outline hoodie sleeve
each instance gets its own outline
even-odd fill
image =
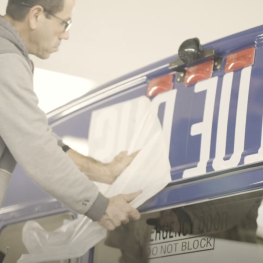
[[[70,149],[70,147],[68,145],[64,144],[64,143],[60,137],[54,132],[52,130],[52,135],[57,141],[58,146],[61,147],[64,152],[68,152],[66,151]]]
[[[86,175],[79,171],[73,162],[62,150],[58,145],[58,140],[54,136],[48,124],[45,113],[39,109],[37,97],[33,90],[33,84],[32,75],[29,65],[23,57],[16,54],[4,54],[0,56],[0,63],[1,67],[0,74],[0,85],[1,89],[0,104],[0,135],[16,160],[30,177],[45,191],[63,203],[76,212],[81,214],[85,214],[95,221],[100,219],[108,206],[109,200],[100,193],[94,183],[90,181]]]

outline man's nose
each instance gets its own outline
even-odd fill
[[[70,37],[70,31],[65,31],[67,32],[64,32],[61,34],[59,38],[61,39],[59,40],[68,40]]]

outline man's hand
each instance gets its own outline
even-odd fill
[[[108,163],[102,163],[90,157],[84,156],[71,149],[67,151],[67,154],[74,162],[79,168],[79,169],[87,175],[90,180],[101,183],[112,184],[116,179],[127,167],[131,163],[138,153],[138,151],[130,155],[127,154],[127,152],[122,152],[115,157],[112,162]]]
[[[120,174],[127,168],[137,155],[139,152],[140,151],[135,152],[130,155],[128,155],[127,151],[123,151],[125,152],[122,152],[115,157],[111,163],[107,164],[108,168],[108,183],[111,184],[115,181]]]
[[[114,230],[114,229],[122,224],[128,223],[131,220],[137,220],[141,217],[137,209],[133,208],[129,203],[142,193],[142,191],[137,191],[139,192],[128,194],[121,194],[111,198],[110,199],[109,205],[105,213],[99,222],[99,224],[108,230]]]

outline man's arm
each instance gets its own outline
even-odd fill
[[[58,146],[61,147],[64,152],[67,152],[70,148],[68,145],[64,144],[62,140],[56,133],[52,131],[52,135],[57,141]]]
[[[33,80],[31,70],[25,59],[17,54],[5,54],[0,56],[0,85],[1,89],[0,104],[0,135],[13,156],[27,174],[41,188],[79,214],[84,214],[94,221],[99,221],[103,226],[107,228],[106,221],[112,221],[114,227],[125,218],[130,216],[135,220],[139,215],[138,211],[130,206],[125,195],[122,195],[108,199],[99,192],[97,186],[83,173],[78,168],[67,155],[62,150],[58,145],[57,141],[52,135],[52,131],[48,125],[45,113],[38,108],[38,100],[33,90]],[[113,202],[116,198],[119,202]]]
[[[0,74],[0,84],[1,88],[0,105],[0,135],[17,162],[20,164],[23,169],[42,189],[78,213],[86,215],[92,206],[98,213],[92,220],[99,220],[106,210],[109,202],[107,198],[100,194],[96,186],[82,173],[79,170],[57,144],[57,140],[52,135],[52,130],[49,128],[45,113],[38,108],[38,100],[33,90],[33,80],[31,70],[25,59],[17,54],[2,54],[0,58],[1,69]]]
[[[138,151],[128,156],[127,152],[122,152],[115,157],[112,162],[108,163],[103,163],[94,159],[90,157],[84,156],[80,154],[72,149],[69,149],[66,153],[73,161],[83,173],[85,173],[90,180],[101,183],[112,184],[115,180],[126,168],[133,160],[138,153]]]

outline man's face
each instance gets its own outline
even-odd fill
[[[53,15],[58,16],[56,17],[49,15],[47,19],[45,15],[46,14],[42,14],[36,29],[31,32],[29,40],[31,49],[29,53],[33,54],[42,59],[46,59],[50,57],[51,53],[57,52],[62,40],[68,40],[70,35],[69,36],[69,31],[65,32],[65,23],[57,18],[58,17],[65,21],[72,19],[72,15],[75,4],[75,0],[64,0],[64,7],[62,11]]]

